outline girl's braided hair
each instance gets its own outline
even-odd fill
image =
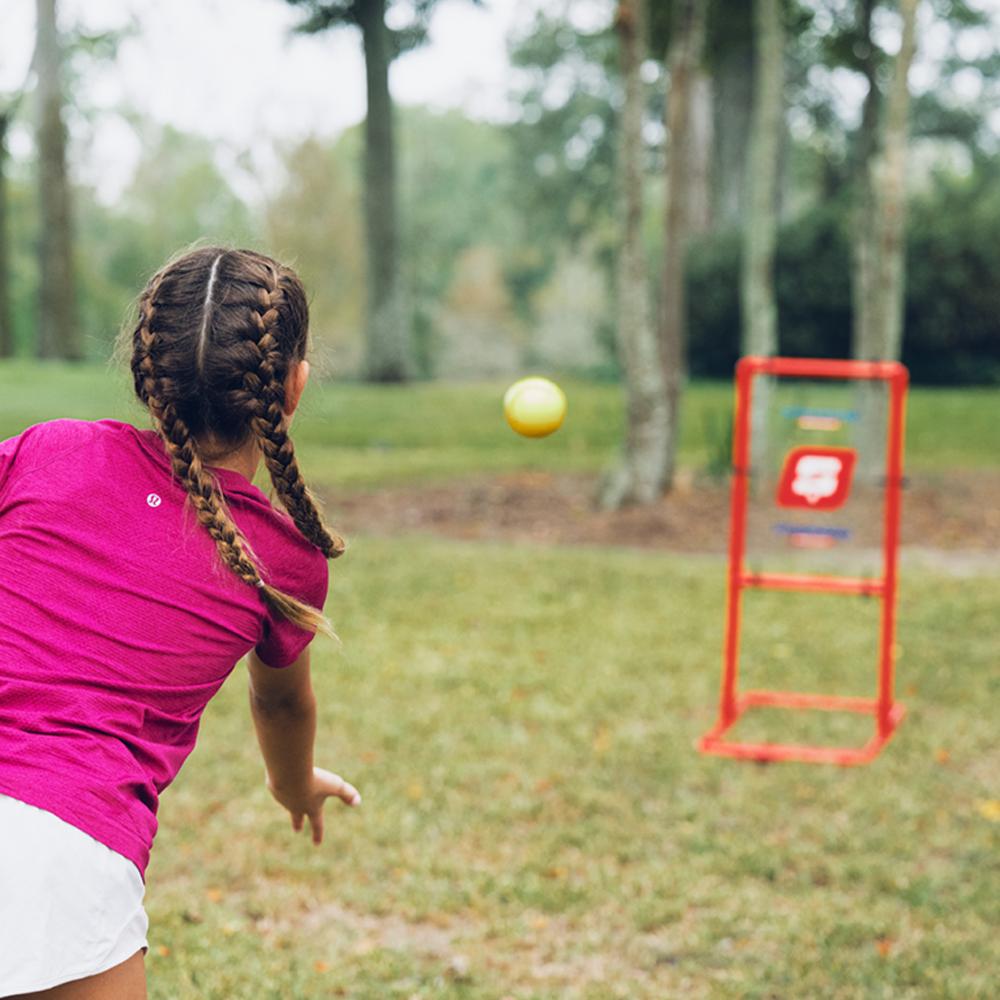
[[[130,364],[136,395],[147,406],[172,463],[173,472],[186,489],[198,519],[210,533],[225,564],[244,581],[258,588],[266,605],[303,628],[336,637],[322,612],[263,581],[253,550],[232,519],[216,478],[205,465],[255,439],[261,450],[277,496],[303,536],[332,559],[344,552],[345,542],[323,524],[317,501],[301,478],[284,410],[286,378],[307,351],[308,309],[304,287],[292,270],[254,251],[211,246],[192,250],[166,264],[150,280],[138,299],[138,317],[127,342],[118,346],[131,351]],[[219,442],[221,450],[209,455],[204,442],[210,436]]]

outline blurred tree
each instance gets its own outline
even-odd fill
[[[887,94],[901,60],[885,51],[884,42],[900,38],[908,14],[904,0],[801,0],[804,25],[798,46],[792,101],[810,123],[810,144],[821,158],[819,198],[848,198],[853,234],[851,263],[853,315],[853,352],[861,358],[884,349],[875,342],[884,337],[884,276],[878,270],[887,263],[877,245],[883,212],[878,187],[885,179],[884,165],[889,134]],[[967,30],[986,29],[990,15],[978,4],[962,0],[927,0],[928,18],[932,18],[935,47],[946,46],[946,56],[935,58],[935,82],[912,101],[912,137],[952,138],[978,156],[988,128],[985,101],[977,105],[957,100],[950,83],[955,76],[975,69],[987,76],[997,71],[997,37],[988,45],[975,44],[982,54],[970,60],[960,56],[956,42]],[[845,115],[840,78],[846,69],[864,80],[865,92],[860,123],[854,128]],[[883,343],[898,356],[899,346]],[[982,30],[983,41],[990,41],[990,32]]]
[[[876,193],[876,213],[868,222],[874,253],[868,262],[873,273],[867,282],[871,298],[868,304],[869,314],[859,332],[864,338],[855,345],[855,357],[897,359],[900,355],[904,282],[903,263],[906,197],[905,191],[908,120],[910,97],[908,78],[916,46],[916,21],[918,0],[899,0],[900,28],[900,48],[894,60],[892,81],[887,98],[881,148],[871,162],[871,185]]]
[[[451,293],[458,263],[468,249],[490,247],[498,260],[505,259],[519,238],[515,220],[509,209],[511,178],[508,146],[499,127],[467,119],[458,111],[439,113],[411,105],[398,110],[400,140],[411,153],[400,163],[399,190],[408,209],[401,224],[402,269],[413,323],[416,375],[433,376],[447,346],[442,338],[443,308]],[[277,254],[294,256],[314,294],[314,328],[320,341],[336,353],[336,370],[358,372],[362,365],[365,269],[361,186],[354,168],[363,144],[363,128],[359,126],[347,130],[331,142],[312,137],[283,154],[285,181],[265,198],[265,237]],[[506,325],[512,334],[513,316]]]
[[[40,275],[37,353],[41,358],[56,357],[79,361],[83,356],[77,325],[75,283],[73,264],[73,225],[70,188],[66,162],[66,130],[63,118],[63,48],[56,20],[56,0],[36,0],[37,40],[34,64],[38,79],[38,113],[36,137],[38,152],[40,222],[39,237]]]
[[[855,311],[852,345],[852,356],[861,360],[898,360],[901,348],[904,283],[904,230],[907,135],[907,123],[910,99],[908,77],[916,45],[916,15],[918,0],[899,0],[900,48],[893,61],[892,83],[883,109],[876,109],[880,101],[875,75],[871,72],[862,123],[866,173],[859,180],[858,214],[854,245],[854,289]],[[880,385],[862,381],[857,388],[862,419],[859,453],[859,474],[868,477],[883,475],[886,404]],[[860,10],[870,40],[872,0],[859,0]]]
[[[741,355],[773,356],[778,353],[778,318],[775,298],[774,265],[778,204],[778,179],[780,144],[783,132],[784,108],[783,90],[785,49],[781,0],[754,0],[753,44],[754,48],[754,78],[751,133],[746,162],[747,209],[742,229],[741,280]],[[754,393],[751,418],[755,441],[755,460],[762,469],[768,467],[771,452],[766,419],[772,393],[770,377],[759,379]],[[763,481],[756,477],[753,486]]]
[[[516,305],[525,323],[532,323],[532,297],[550,279],[564,246],[575,252],[592,249],[612,283],[618,236],[613,198],[616,146],[616,104],[623,98],[618,65],[619,50],[613,27],[579,31],[567,18],[540,8],[527,30],[509,40],[509,57],[514,70],[511,97],[517,118],[508,128],[515,182],[510,201],[516,211],[521,232],[506,265],[507,279]],[[655,106],[647,111],[646,122],[656,124]]]
[[[742,353],[769,356],[777,353],[778,339],[773,270],[777,217],[777,192],[779,149],[784,111],[783,87],[784,35],[780,0],[754,0],[754,48],[755,64],[751,134],[746,166],[747,174],[748,210],[744,216],[741,291],[742,315]]]
[[[649,303],[648,266],[642,240],[644,185],[644,159],[643,122],[645,101],[641,67],[647,44],[647,0],[619,0],[615,26],[619,39],[622,77],[624,89],[619,136],[618,182],[621,236],[618,254],[617,306],[618,310],[617,339],[625,380],[626,404],[626,432],[622,460],[601,485],[600,502],[604,507],[617,508],[629,503],[650,504],[658,500],[667,485],[670,425],[663,371]]]
[[[135,116],[131,118],[141,142],[142,153],[130,183],[111,207],[98,202],[93,191],[80,185],[73,190],[77,207],[77,265],[81,327],[87,357],[105,358],[116,330],[128,313],[125,305],[132,301],[154,271],[180,250],[209,236],[212,241],[242,245],[257,243],[261,229],[246,204],[238,197],[215,163],[216,148],[210,140]]]
[[[712,198],[712,225],[715,230],[738,229],[744,218],[747,174],[746,165],[751,138],[752,99],[755,91],[754,70],[755,66],[753,0],[728,0],[712,3],[709,9],[707,59],[713,82],[713,125],[714,139],[711,182]]]
[[[331,144],[313,136],[282,154],[285,179],[278,190],[270,192],[264,207],[264,239],[276,257],[293,261],[306,286],[312,290],[310,323],[316,343],[327,353],[333,370],[357,372],[364,310],[364,242],[362,232],[361,194],[355,165],[360,146],[358,130],[353,128]]]
[[[430,13],[438,0],[409,0],[393,5],[412,17],[405,28],[392,30],[386,24],[387,0],[287,0],[291,5],[305,9],[306,19],[297,29],[308,34],[350,25],[361,30],[366,67],[367,111],[365,126],[365,188],[364,193],[367,253],[366,374],[371,381],[386,382],[405,381],[414,373],[413,347],[401,279],[393,109],[388,80],[389,67],[394,57],[426,41]]]
[[[18,226],[12,224],[11,215],[25,216],[23,203],[13,204],[8,182],[6,137],[20,112],[33,101],[35,106],[29,113],[38,121],[44,102],[51,99],[38,75],[39,51],[37,46],[24,83],[19,89],[0,99],[0,357],[15,353],[18,340],[37,353],[41,349],[39,316],[42,299],[48,300],[39,277],[45,256],[40,251],[30,264],[11,245],[11,231],[16,228],[22,244],[32,243],[39,252],[45,244],[39,217],[41,207],[47,203],[47,196],[36,197],[35,211],[28,213]],[[81,83],[96,63],[113,58],[122,39],[139,30],[133,23],[122,28],[91,33],[76,25],[59,36],[60,54],[60,78],[63,101],[60,111],[64,144],[71,125],[89,126],[96,112],[80,99]],[[72,294],[78,318],[86,320],[89,292],[85,286],[81,289],[80,263],[87,265],[89,258],[81,252],[75,235],[78,211],[71,210],[72,272],[75,284]],[[29,310],[19,303],[23,297],[23,288],[12,290],[14,276],[26,287],[28,282],[40,301]],[[74,325],[72,342],[79,347],[81,358],[88,353]],[[67,181],[71,209],[78,202],[71,182]],[[72,159],[72,154],[64,149],[63,160]],[[42,172],[40,165],[37,173],[41,182]],[[84,196],[90,198],[93,192],[85,191]]]
[[[982,161],[971,175],[962,170],[939,171],[934,182],[914,191],[907,209],[905,307],[905,335],[900,355],[915,382],[926,384],[1000,384],[1000,283],[994,281],[997,235],[1000,230],[1000,158]],[[850,357],[851,347],[850,242],[853,237],[851,220],[844,212],[843,200],[833,200],[802,213],[781,226],[777,242],[776,277],[778,307],[781,317],[781,352],[790,356]],[[739,239],[733,234],[693,245],[689,273],[692,375],[729,379],[739,352]]]
[[[0,358],[11,357],[14,353],[14,321],[11,294],[10,271],[10,238],[8,216],[8,196],[7,163],[8,159],[7,136],[22,96],[22,91],[17,91],[12,94],[0,97]]]
[[[453,292],[459,264],[470,250],[490,248],[489,259],[498,262],[502,273],[521,245],[516,215],[510,210],[514,177],[508,143],[499,127],[468,119],[457,111],[438,113],[419,107],[406,107],[399,116],[400,134],[409,154],[402,163],[399,188],[407,211],[402,224],[403,270],[410,296],[413,323],[416,373],[425,378],[434,375],[447,345],[442,338],[440,307]],[[513,293],[506,280],[505,309],[492,315],[498,329],[502,325],[509,339],[514,337],[515,317],[505,312]]]
[[[685,272],[690,229],[689,212],[690,159],[687,153],[691,122],[692,78],[702,58],[705,27],[705,0],[674,0],[672,30],[667,56],[669,87],[666,116],[668,141],[664,245],[660,303],[659,337],[661,362],[663,366],[668,414],[665,486],[672,487],[679,436],[680,401],[687,375]]]

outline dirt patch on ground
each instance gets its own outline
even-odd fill
[[[435,534],[458,539],[525,541],[552,544],[578,544],[626,546],[690,553],[725,553],[728,545],[729,491],[727,483],[682,474],[674,490],[654,506],[613,511],[599,510],[594,501],[599,481],[595,475],[532,473],[458,479],[443,485],[387,488],[358,492],[319,489],[330,519],[348,536],[354,533],[389,535],[412,532]],[[904,492],[902,506],[902,543],[904,547],[1000,555],[1000,471],[911,477]]]

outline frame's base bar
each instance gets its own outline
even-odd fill
[[[829,763],[845,766],[864,764],[875,758],[891,737],[905,714],[905,707],[897,702],[890,709],[887,726],[883,732],[878,732],[861,748],[825,747],[791,744],[730,742],[723,737],[748,709],[755,707],[771,707],[849,711],[872,715],[877,725],[878,703],[873,699],[803,694],[793,692],[749,691],[737,700],[735,715],[727,722],[721,721],[695,745],[701,752],[741,759],[764,761],[796,761],[812,763]]]

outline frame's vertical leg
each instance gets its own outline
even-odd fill
[[[889,383],[891,394],[888,431],[884,539],[884,590],[882,600],[882,612],[878,701],[878,731],[881,736],[887,736],[892,727],[890,716],[894,701],[893,684],[895,652],[895,623],[902,459],[905,395],[908,379],[908,373],[903,369],[893,376]]]
[[[750,452],[748,427],[752,401],[753,358],[743,358],[737,366],[731,497],[731,512],[726,631],[720,713],[721,724],[728,726],[736,718],[736,694],[741,616],[741,585],[746,529],[746,515]]]

